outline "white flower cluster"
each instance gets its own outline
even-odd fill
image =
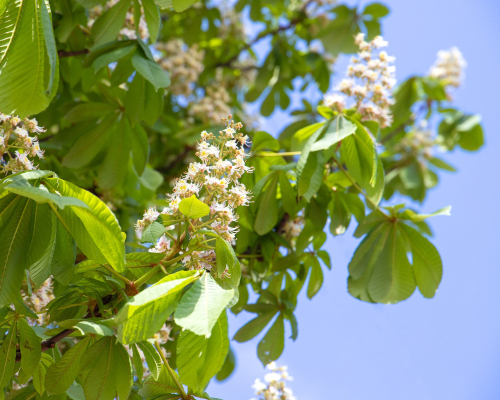
[[[304,217],[299,215],[295,217],[297,218],[287,220],[284,225],[282,231],[285,238],[290,241],[298,237],[303,229],[304,225]]]
[[[40,313],[37,320],[30,319],[30,323],[33,325],[37,324],[42,326],[45,325],[47,315],[40,312],[44,311],[49,302],[54,299],[53,288],[53,282],[52,277],[49,277],[40,287],[36,288],[32,285],[32,293],[30,296],[27,282],[24,282],[21,288],[21,296],[24,303],[32,310],[36,313]]]
[[[236,207],[248,205],[251,199],[250,193],[239,180],[244,173],[251,173],[254,169],[245,165],[246,152],[243,147],[249,144],[249,137],[238,132],[244,125],[231,120],[231,115],[223,120],[227,127],[217,135],[203,131],[201,135],[201,139],[198,143],[196,155],[202,162],[195,162],[190,164],[187,171],[180,179],[176,179],[172,194],[167,195],[168,205],[161,213],[172,216],[177,219],[182,218],[179,208],[180,201],[194,195],[210,206],[210,218],[208,226],[230,243],[234,241],[239,228],[233,224],[238,220],[238,216],[235,212]],[[210,270],[215,261],[215,255],[213,250],[190,253],[184,257],[183,262],[187,268],[205,269]],[[145,228],[158,219],[160,213],[153,207],[145,212],[143,219],[138,221],[136,225],[136,230],[140,235]],[[164,234],[149,252],[165,253],[172,248],[171,240]]]
[[[139,33],[139,37],[144,41],[149,38],[149,33],[146,22],[143,7],[141,7],[141,15],[137,30],[132,6],[127,12],[124,25],[120,31],[119,34],[121,38],[127,38],[133,40],[137,39],[137,33]],[[119,0],[110,0],[104,5],[97,5],[90,10],[87,24],[88,28],[91,28],[97,19],[106,11],[119,2]]]
[[[265,383],[258,379],[256,379],[254,384],[252,387],[255,391],[256,395],[260,396],[258,400],[296,400],[296,398],[293,394],[292,390],[286,386],[286,381],[290,381],[294,379],[288,374],[286,366],[278,367],[275,362],[272,362],[265,367],[271,371],[265,377]],[[258,399],[250,399],[254,400]]]
[[[235,12],[233,7],[225,7],[221,9],[221,14],[220,18],[221,22],[218,33],[218,36],[222,39],[240,40],[246,42],[247,36],[245,31],[245,27],[244,20],[241,13]]]
[[[391,96],[393,87],[396,83],[395,74],[395,67],[391,64],[395,61],[394,57],[390,56],[384,51],[380,51],[377,56],[374,51],[389,45],[381,36],[377,36],[370,42],[365,42],[363,33],[359,33],[354,40],[359,47],[358,57],[353,57],[347,71],[348,78],[342,80],[336,90],[340,92],[325,96],[323,104],[339,112],[346,108],[346,96],[353,99],[357,110],[361,115],[363,121],[369,120],[378,122],[382,128],[390,126],[393,119],[390,113],[390,107],[393,103]]]
[[[397,153],[400,153],[402,159],[413,159],[421,157],[428,159],[432,157],[432,148],[436,145],[436,141],[431,130],[428,127],[427,120],[422,120],[420,123],[415,125],[413,130],[405,134],[404,138],[401,139],[394,149]]]
[[[189,47],[180,39],[172,39],[165,43],[160,42],[156,44],[156,49],[163,55],[157,60],[161,67],[170,73],[171,84],[168,89],[175,95],[189,96],[193,92],[195,84],[198,80],[201,73],[203,72],[204,66],[203,62],[205,54],[203,50],[199,50],[197,44]]]
[[[204,123],[218,123],[224,116],[229,114],[230,110],[228,105],[230,101],[230,95],[224,86],[213,84],[205,88],[205,96],[195,103],[192,103],[189,107],[188,112],[191,117],[199,119]]]
[[[44,153],[40,148],[39,142],[37,136],[40,132],[46,132],[43,128],[39,127],[36,119],[31,119],[25,118],[22,120],[17,116],[0,113],[0,172],[12,172],[14,173],[23,171],[36,169],[34,163],[34,157],[43,158]],[[6,154],[9,159],[5,164],[3,159]],[[18,149],[14,151],[15,157],[11,154],[10,149]]]
[[[467,65],[467,64],[461,52],[457,47],[453,47],[448,51],[442,50],[437,53],[437,59],[435,63],[431,68],[429,72],[429,76],[445,81],[445,84],[455,87],[459,87],[463,79],[464,75],[463,71]]]

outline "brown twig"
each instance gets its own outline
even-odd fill
[[[68,336],[72,333],[76,331],[76,329],[66,329],[54,336],[41,342],[41,351],[44,352],[56,346],[56,343]],[[97,306],[92,312],[88,312],[84,319],[87,319],[93,317],[98,317],[102,315],[99,313],[99,309]],[[103,304],[108,304],[113,299],[113,295],[108,295],[103,298]],[[19,362],[21,359],[21,354],[20,350],[17,349],[15,362]]]
[[[81,49],[83,50],[71,51],[60,50],[58,51],[58,55],[60,58],[69,57],[78,56],[90,53],[90,50],[88,49]]]

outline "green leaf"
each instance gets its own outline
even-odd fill
[[[92,65],[95,74],[102,68],[112,63],[117,61],[130,54],[137,47],[134,43],[124,47],[119,47],[96,58]],[[110,108],[113,107],[116,111],[116,107],[108,104],[105,105]],[[100,115],[96,115],[97,118]]]
[[[296,196],[295,192],[290,183],[287,177],[285,172],[280,172],[279,181],[282,203],[284,210],[290,215],[294,215],[296,210],[297,203],[296,202]]]
[[[130,358],[130,356],[124,346],[119,343],[115,343],[113,359],[113,366],[117,367],[116,375],[117,379],[116,384],[116,393],[119,400],[127,400],[129,396],[133,382],[132,365]]]
[[[7,336],[4,340],[0,349],[0,388],[4,388],[10,381],[14,372],[15,361],[16,355],[17,333],[17,325],[16,320],[14,320]]]
[[[131,5],[130,0],[120,0],[120,1],[101,15],[92,26],[92,35],[94,38],[94,43],[93,48],[95,49],[111,41],[115,40],[123,26],[125,21],[127,11],[128,11]]]
[[[182,200],[179,205],[179,211],[184,215],[190,219],[196,219],[204,217],[210,213],[210,207],[206,204],[197,199],[195,195],[193,195],[190,197]]]
[[[181,12],[187,9],[196,3],[199,0],[173,0],[173,7],[176,12]]]
[[[149,243],[156,244],[158,240],[166,231],[166,229],[164,225],[159,223],[155,221],[153,223],[146,227],[144,231],[141,236],[140,243]]]
[[[160,24],[160,13],[157,6],[153,0],[142,0],[142,5],[144,9],[144,13],[149,33],[151,42],[151,44],[155,43],[158,37],[159,30]]]
[[[161,365],[160,375],[156,380],[151,374],[143,383],[143,387],[139,390],[139,395],[145,398],[156,398],[160,396],[179,392],[175,382],[170,375],[165,365]],[[161,397],[164,398],[169,398],[167,397]],[[179,398],[178,396],[175,398]]]
[[[437,168],[452,172],[456,172],[457,171],[455,167],[452,166],[440,158],[436,157],[433,157],[429,159],[429,162]]]
[[[129,299],[121,309],[115,318],[115,323],[119,326],[118,333],[118,340],[124,344],[133,343],[145,340],[151,337],[161,329],[167,319],[174,310],[182,293],[183,288],[197,279],[199,275],[197,271],[181,271],[167,276],[154,285],[147,288],[135,296]]]
[[[86,254],[89,259],[104,263],[108,263],[119,272],[123,272],[125,268],[125,257],[124,238],[121,233],[121,229],[115,216],[104,202],[89,192],[79,188],[72,184],[63,180],[55,178],[51,178],[44,181],[53,191],[57,191],[64,195],[77,198],[87,204],[90,208],[86,209],[75,207],[68,207],[60,212],[61,217],[73,237],[76,241],[80,249]]]
[[[184,295],[180,301],[175,314],[175,322],[182,327],[189,330],[198,335],[209,337],[213,328],[221,313],[233,298],[234,290],[225,290],[220,287],[209,273],[205,273]]]
[[[411,249],[412,257],[413,270],[418,288],[424,297],[429,298],[434,297],[442,278],[443,271],[441,258],[438,251],[431,242],[424,237],[417,231],[413,228],[405,224],[397,224]]]
[[[82,335],[89,334],[94,334],[100,336],[113,336],[114,332],[112,328],[98,323],[97,321],[83,320],[73,325],[73,327],[80,331]]]
[[[16,113],[22,118],[31,114],[36,114],[46,109],[57,91],[58,79],[58,61],[47,2],[43,8],[39,0],[29,2],[15,1],[9,1],[0,17],[0,41],[4,44],[0,49],[0,86],[2,90],[0,94],[0,109],[9,114]]]
[[[86,400],[113,400],[116,396],[119,385],[123,385],[124,381],[118,379],[119,366],[123,361],[119,352],[118,346],[122,346],[118,343],[116,343],[113,337],[108,336],[101,339],[89,348],[87,353],[94,356],[91,362],[85,365],[83,382],[82,385]],[[99,350],[95,352],[91,352],[94,347]]]
[[[263,131],[259,131],[255,133],[252,142],[252,152],[256,152],[262,149],[269,149],[273,151],[279,151],[280,147],[279,142],[272,136],[268,133]]]
[[[279,177],[279,170],[271,174],[269,181],[259,201],[257,214],[255,220],[254,229],[260,236],[264,235],[272,230],[278,221],[278,206],[276,198],[277,192],[277,185]]]
[[[79,168],[84,166],[91,162],[109,141],[112,128],[117,119],[117,115],[113,114],[108,116],[91,130],[79,138],[63,158],[62,163],[65,166],[71,168]]]
[[[325,166],[325,156],[323,151],[318,152],[314,152],[309,155],[307,162],[300,176],[298,184],[298,195],[304,197],[309,203],[312,198],[318,191],[323,181]]]
[[[41,20],[42,24],[43,34],[45,41],[45,45],[48,57],[50,69],[50,76],[48,84],[46,89],[49,96],[53,87],[56,74],[58,70],[58,57],[56,49],[56,45],[52,26],[52,22],[47,3],[44,1],[40,1]]]
[[[132,64],[139,74],[140,74],[146,79],[154,86],[156,91],[158,91],[158,89],[168,87],[170,84],[170,80],[168,74],[154,61],[145,58],[137,52],[132,58]]]
[[[271,362],[277,360],[283,352],[284,348],[284,317],[280,314],[264,337],[259,343],[257,350],[258,356],[260,360],[263,364],[265,366]]]
[[[384,192],[385,184],[385,174],[383,165],[381,159],[375,151],[376,163],[376,173],[374,179],[371,183],[365,186],[365,190],[368,196],[374,203],[378,205],[382,198]]]
[[[372,298],[377,302],[390,303],[395,303],[409,297],[415,291],[415,282],[411,266],[407,258],[404,241],[397,231],[396,226],[390,226],[387,239],[373,267],[373,273],[368,284],[368,290]]]
[[[278,311],[277,307],[275,310],[261,314],[249,322],[239,329],[237,333],[234,335],[233,340],[236,340],[238,342],[245,342],[252,339],[260,333],[268,324],[271,321]]]
[[[451,206],[448,206],[441,209],[440,209],[433,213],[429,214],[418,214],[413,211],[409,209],[404,210],[403,212],[398,215],[399,218],[409,220],[415,223],[421,222],[430,217],[442,215],[446,216],[450,216]]]
[[[321,288],[324,279],[323,276],[323,272],[318,260],[315,256],[310,256],[311,268],[311,272],[307,289],[307,296],[310,300],[316,295]]]
[[[373,18],[378,19],[384,17],[388,15],[390,11],[389,10],[386,6],[380,3],[372,3],[368,5],[367,5],[363,11],[362,15],[371,15]]]
[[[222,367],[229,349],[228,326],[226,312],[223,311],[213,328],[210,336],[208,339],[203,336],[196,335],[188,330],[183,330],[180,335],[177,344],[177,354],[176,363],[180,375],[181,381],[196,392],[202,392],[205,388],[213,376],[217,374]]]
[[[49,395],[53,395],[65,393],[70,387],[73,382],[80,371],[82,358],[89,347],[91,341],[91,337],[87,336],[75,345],[65,352],[61,359],[60,359],[49,367],[45,379],[45,389]]]
[[[0,207],[0,213],[8,213],[5,225],[0,227],[0,306],[7,306],[19,296],[19,292],[24,276],[24,271],[29,243],[26,239],[29,235],[29,230],[31,227],[31,220],[35,204],[33,201],[25,198],[15,199],[6,208]],[[9,196],[6,200],[13,200]]]
[[[100,118],[116,111],[117,106],[112,104],[100,102],[83,102],[75,105],[71,110],[67,112],[63,119],[65,119],[72,123],[81,122]]]
[[[301,151],[301,155],[297,164],[296,170],[297,172],[297,176],[299,179],[301,175],[307,164],[311,149],[318,138],[321,135],[325,128],[324,122],[319,124],[315,124],[300,130],[294,136],[294,138],[299,137],[300,134],[304,136],[309,135],[307,140],[304,145]]]
[[[138,350],[137,351],[137,346],[134,344],[130,346],[132,348],[133,354],[133,363],[136,374],[139,382],[142,382],[143,377],[144,369],[141,357]]]
[[[54,361],[48,354],[41,354],[41,359],[33,373],[33,385],[39,394],[43,394],[45,391],[45,384],[46,374],[51,365],[53,365]]]
[[[159,378],[162,366],[161,358],[156,349],[152,344],[146,341],[142,341],[137,343],[137,345],[142,351],[144,355],[149,369],[151,373],[151,377],[156,380]]]
[[[51,263],[51,268],[54,278],[63,285],[68,285],[73,277],[75,260],[76,258],[76,245],[75,241],[70,234],[59,221],[57,221],[55,245]]]
[[[122,117],[118,124],[114,124],[111,134],[111,140],[112,144],[109,148],[103,162],[98,171],[98,182],[101,188],[106,189],[110,189],[122,183],[124,180],[127,173],[127,167],[131,150],[130,146],[134,135],[127,117],[122,116]]]
[[[318,151],[318,150],[327,149],[336,144],[346,137],[352,134],[356,131],[356,125],[355,125],[341,116],[337,116],[334,120],[329,123],[322,138],[314,143],[311,148],[311,152]]]
[[[223,365],[221,369],[217,374],[216,377],[217,381],[222,381],[228,378],[233,372],[236,365],[236,361],[234,353],[231,347],[230,347]]]
[[[18,328],[20,336],[19,345],[21,353],[21,367],[26,374],[31,375],[40,361],[41,357],[41,339],[36,334],[32,327],[28,325],[25,319],[20,318],[18,322]]]
[[[349,174],[364,188],[370,185],[376,177],[377,162],[375,149],[373,141],[362,125],[355,121],[357,126],[356,132],[343,140],[341,148],[341,161],[346,164]]]
[[[42,189],[42,188],[24,184],[18,181],[11,184],[4,188],[9,192],[33,199],[38,203],[48,203],[48,202],[56,204],[61,210],[66,206],[73,206],[85,208],[88,208],[87,204],[78,199],[71,197],[65,196],[61,196]]]

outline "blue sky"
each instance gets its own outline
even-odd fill
[[[360,302],[351,297],[346,290],[347,265],[358,242],[349,232],[326,243],[333,260],[333,270],[325,274],[325,283],[319,294],[311,301],[302,296],[298,305],[299,337],[295,343],[287,339],[284,353],[278,363],[288,365],[294,380],[290,385],[299,399],[385,400],[500,399],[500,393],[500,241],[499,174],[500,168],[500,136],[497,128],[500,111],[500,23],[500,2],[493,0],[385,0],[392,12],[384,21],[383,37],[390,42],[389,53],[397,57],[397,77],[401,80],[412,74],[426,73],[433,63],[438,50],[458,46],[468,62],[465,84],[455,92],[455,103],[461,109],[482,114],[486,137],[486,146],[478,153],[453,152],[444,157],[460,171],[455,174],[442,174],[440,186],[432,191],[422,206],[422,211],[430,212],[449,204],[453,206],[451,217],[437,217],[431,220],[435,235],[434,242],[442,256],[444,264],[443,281],[434,299],[426,300],[417,292],[408,301],[395,305],[373,305]],[[264,371],[255,353],[259,338],[245,344],[233,343],[239,357],[236,373],[223,384],[213,383],[209,388],[210,395],[227,400],[247,400],[253,396],[251,386],[255,378],[264,376]],[[252,316],[243,312],[237,317],[230,317],[231,335]],[[280,116],[274,115],[265,126],[273,135],[276,124],[283,125]]]

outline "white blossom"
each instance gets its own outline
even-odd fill
[[[437,54],[437,59],[435,63],[431,68],[429,74],[431,77],[442,80],[448,85],[455,87],[459,87],[463,79],[464,75],[463,71],[467,65],[467,64],[461,52],[457,47],[454,47],[449,50],[440,50]]]

